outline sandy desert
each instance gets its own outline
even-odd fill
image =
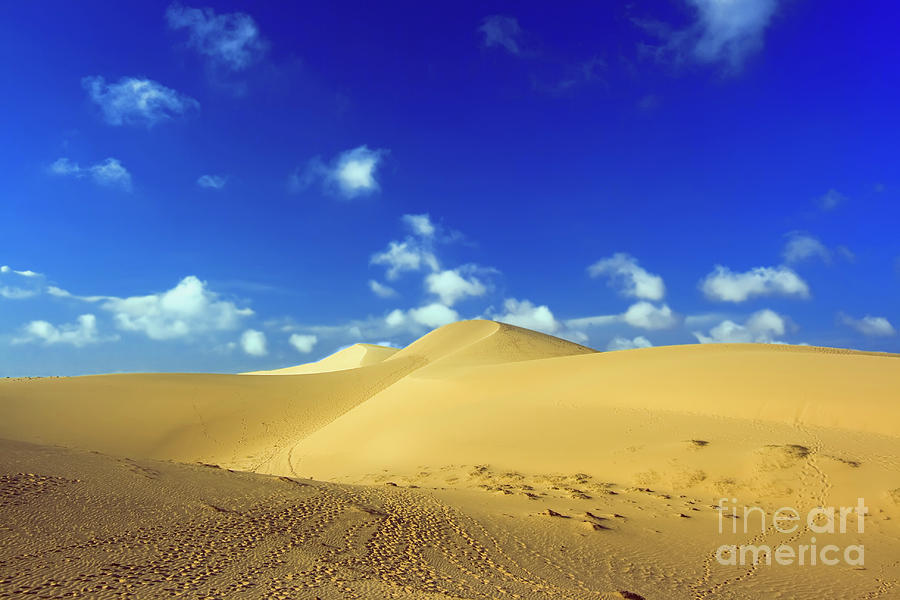
[[[465,321],[441,327],[401,350],[358,344],[315,363],[280,370],[232,375],[146,374],[0,380],[0,598],[429,598],[824,599],[900,597],[900,356],[811,347],[755,344],[715,344],[598,352],[551,336],[490,321]],[[721,545],[817,546],[804,563],[722,562]],[[820,507],[856,507],[861,497],[866,509],[847,513],[846,532],[822,532],[822,514],[809,523],[803,515],[790,534],[770,517],[780,507],[793,507],[801,515]]]

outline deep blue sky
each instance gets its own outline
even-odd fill
[[[900,53],[894,4],[759,0],[675,0],[637,3],[468,3],[220,3],[206,4],[51,2],[5,3],[0,10],[0,75],[4,83],[0,140],[0,376],[130,371],[237,371],[308,362],[357,341],[403,345],[437,325],[458,318],[495,318],[543,330],[602,349],[708,341],[776,341],[900,352],[900,110]]]

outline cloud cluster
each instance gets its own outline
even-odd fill
[[[187,276],[171,289],[164,292],[124,298],[113,297],[91,298],[101,302],[100,308],[111,313],[118,328],[122,330],[141,333],[154,340],[166,340],[180,338],[187,338],[201,334],[238,329],[243,318],[253,315],[252,309],[237,307],[233,302],[222,299],[202,281],[194,276]]]
[[[189,35],[189,45],[208,58],[213,64],[235,71],[241,71],[259,61],[268,50],[268,42],[261,36],[258,26],[252,17],[241,12],[217,14],[210,8],[201,9],[172,4],[165,13],[169,27],[174,30],[186,30]]]
[[[609,278],[609,285],[617,287],[621,295],[642,299],[658,301],[665,296],[665,286],[662,277],[650,273],[641,267],[635,258],[625,253],[617,253],[610,257],[600,260],[588,267],[588,272],[591,277],[605,276]]]
[[[558,334],[563,328],[563,324],[556,319],[548,306],[544,305],[536,305],[528,300],[520,300],[513,298],[506,298],[503,304],[503,312],[490,313],[490,318],[497,321],[550,334]]]
[[[740,324],[730,320],[725,320],[714,327],[706,334],[696,331],[692,333],[700,343],[785,343],[777,341],[777,336],[782,336],[787,332],[788,323],[787,318],[767,308],[753,313],[744,323]]]
[[[440,269],[439,263],[434,250],[436,228],[426,213],[418,215],[404,215],[402,219],[405,224],[412,232],[401,241],[390,241],[386,249],[376,253],[370,259],[371,264],[386,267],[386,276],[388,280],[397,280],[404,272],[417,272],[423,270],[434,272]]]
[[[89,177],[97,184],[108,187],[116,187],[129,192],[132,188],[132,176],[119,160],[111,157],[88,167],[83,167],[63,156],[50,165],[49,170],[51,174],[59,176],[69,176],[78,178]]]
[[[102,76],[84,77],[82,83],[90,97],[101,109],[107,123],[114,126],[129,125],[145,125],[149,127],[185,114],[200,107],[199,102],[153,80],[130,77],[123,77],[116,83],[107,83]]]
[[[378,168],[389,151],[382,149],[369,149],[365,144],[356,148],[341,153],[327,164],[319,158],[312,159],[306,166],[304,170],[295,172],[289,179],[289,189],[295,193],[305,190],[317,181],[321,183],[324,192],[350,199],[373,194],[381,189],[376,177]]]
[[[700,288],[708,299],[718,301],[739,303],[755,297],[768,296],[778,296],[802,298],[808,298],[810,294],[808,284],[787,266],[767,267],[757,267],[745,272],[734,272],[725,266],[718,265],[700,282]]]
[[[21,343],[38,342],[46,345],[65,344],[80,347],[103,341],[98,332],[96,317],[92,314],[82,314],[75,323],[56,326],[44,320],[34,320],[24,326],[21,337],[13,338],[13,343]]]
[[[608,344],[606,348],[608,351],[612,351],[651,347],[654,345],[645,336],[637,336],[631,339],[620,336],[615,336]]]
[[[484,283],[474,276],[463,276],[460,268],[429,273],[425,280],[425,285],[428,292],[437,296],[444,305],[451,306],[461,299],[471,296],[475,297],[484,295],[488,289]]]

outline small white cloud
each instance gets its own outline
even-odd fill
[[[174,30],[185,29],[189,32],[189,44],[216,64],[235,71],[243,70],[260,60],[267,50],[268,44],[259,31],[257,24],[251,16],[241,12],[217,14],[210,8],[201,9],[172,4],[165,13],[170,28]]]
[[[318,341],[318,337],[315,335],[310,335],[292,334],[289,339],[289,343],[299,352],[304,353],[310,353]]]
[[[893,336],[896,332],[894,326],[884,317],[876,317],[868,315],[858,319],[842,314],[840,317],[841,322],[866,336],[875,337],[884,337]]]
[[[90,97],[102,109],[106,122],[112,125],[145,125],[150,127],[160,122],[173,119],[199,107],[199,103],[193,99],[152,80],[129,77],[122,77],[118,83],[106,83],[102,76],[84,77],[82,83]]]
[[[203,188],[212,189],[220,189],[224,187],[226,183],[226,178],[218,175],[201,175],[197,181],[197,185]]]
[[[717,265],[714,269],[700,284],[701,289],[708,299],[731,302],[742,302],[757,296],[779,296],[809,298],[809,286],[796,273],[786,266],[770,267],[758,267],[742,273],[733,272],[725,266]]]
[[[520,300],[513,298],[504,299],[503,308],[505,312],[492,315],[491,319],[524,328],[539,331],[550,334],[556,333],[562,329],[562,325],[554,316],[547,305],[536,305],[528,300]]]
[[[112,313],[118,327],[122,330],[140,332],[155,340],[163,340],[189,337],[198,334],[237,329],[243,318],[254,314],[250,308],[240,309],[232,302],[220,299],[218,295],[207,288],[205,283],[194,276],[186,276],[173,288],[165,292],[125,298],[107,297],[80,298],[89,301],[102,300],[101,308]]]
[[[411,330],[419,330],[424,327],[433,329],[459,320],[459,314],[451,308],[436,302],[406,311],[395,309],[388,314],[384,321],[387,326],[393,328],[405,327]]]
[[[408,317],[415,322],[430,328],[436,328],[459,320],[459,314],[451,308],[439,303],[433,303],[414,309],[408,310]]]
[[[372,292],[377,296],[383,298],[387,298],[394,297],[398,295],[394,289],[375,280],[369,280],[369,286]]]
[[[385,318],[385,323],[390,327],[394,328],[402,326],[406,320],[406,316],[403,310],[399,309],[393,309]]]
[[[517,39],[521,34],[521,29],[516,18],[502,15],[493,15],[485,18],[478,30],[483,34],[483,43],[485,47],[497,46],[502,47],[512,54],[519,54],[520,50],[519,44]]]
[[[471,276],[467,278],[460,274],[458,269],[430,273],[426,278],[425,283],[426,289],[431,293],[439,297],[442,303],[448,306],[452,306],[458,301],[469,296],[482,296],[487,292],[487,288],[478,278]]]
[[[799,232],[792,232],[787,234],[788,240],[783,251],[783,257],[787,263],[797,263],[816,258],[818,258],[827,263],[831,261],[831,252],[817,239],[810,235]]]
[[[131,175],[118,159],[110,157],[99,163],[83,168],[76,163],[67,158],[61,158],[55,161],[49,168],[50,173],[60,176],[70,176],[78,178],[89,176],[99,185],[110,187],[116,187],[128,191],[132,189],[132,180]]]
[[[623,321],[634,327],[651,330],[665,329],[673,327],[679,322],[679,318],[671,309],[668,305],[657,306],[647,301],[642,301],[631,305],[622,316]]]
[[[700,343],[785,343],[777,341],[777,336],[783,336],[787,329],[788,322],[786,318],[768,309],[766,309],[753,313],[742,325],[730,320],[724,320],[710,330],[708,335],[693,331],[693,334]]]
[[[402,242],[390,241],[387,249],[372,256],[370,263],[387,267],[386,277],[390,280],[396,280],[400,274],[406,271],[418,271],[424,268],[434,271],[440,269],[437,259],[432,251],[413,239],[408,239]]]
[[[824,195],[819,198],[819,205],[822,210],[829,211],[833,210],[840,204],[841,204],[848,199],[845,195],[834,189],[829,189]]]
[[[650,273],[638,265],[637,259],[625,253],[617,253],[610,257],[600,260],[589,267],[588,271],[591,277],[608,276],[610,280],[610,285],[615,285],[623,295],[648,300],[661,300],[665,294],[665,286],[662,277]]]
[[[607,346],[607,350],[611,351],[631,349],[652,347],[653,345],[645,336],[637,336],[632,339],[625,338],[620,336],[617,336],[611,340]]]
[[[321,181],[326,192],[349,199],[373,194],[379,191],[380,187],[376,177],[378,168],[388,151],[381,149],[371,150],[364,145],[344,152],[337,156],[330,164],[326,164],[318,158],[311,160],[303,172],[295,172],[291,177],[289,183],[290,190],[296,192],[302,191],[317,181]]]
[[[38,342],[46,345],[67,344],[78,347],[103,341],[98,332],[96,318],[93,314],[85,314],[78,317],[76,323],[56,326],[46,321],[40,320],[32,321],[23,327],[23,336],[13,340],[13,343],[21,343]]]
[[[0,268],[0,273],[4,274],[9,273],[13,273],[25,277],[32,278],[41,276],[41,274],[31,270],[16,270],[11,268],[7,265],[2,265]]]
[[[436,227],[432,223],[428,214],[406,214],[402,216],[403,222],[411,229],[414,234],[423,238],[428,238],[433,237],[436,231]]]
[[[247,354],[253,356],[264,356],[268,353],[266,345],[266,337],[264,333],[257,330],[249,329],[244,331],[240,339],[241,349]]]

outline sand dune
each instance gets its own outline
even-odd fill
[[[305,567],[290,572],[310,587],[285,587],[287,597],[494,597],[500,593],[523,597],[658,598],[818,598],[885,597],[900,590],[900,429],[900,356],[820,348],[745,344],[677,346],[602,353],[550,336],[490,321],[470,321],[439,328],[402,350],[356,344],[316,363],[261,373],[270,376],[156,374],[0,381],[0,439],[100,451],[129,460],[11,443],[3,494],[26,495],[35,484],[22,473],[67,478],[67,469],[91,469],[98,474],[124,463],[160,472],[159,491],[190,507],[211,494],[233,503],[270,489],[278,501],[259,500],[261,543],[276,532],[280,510],[291,502],[277,477],[302,478],[321,498],[304,518],[332,523],[291,545],[278,555]],[[717,532],[722,497],[774,511],[779,507],[852,506],[863,496],[869,509],[865,533],[832,538],[845,545],[866,542],[866,568],[841,564],[823,569],[719,565],[712,555],[723,540],[799,544],[816,536],[809,525],[787,536],[769,527],[750,534]],[[175,578],[195,591],[236,584],[225,569],[191,587],[188,568]],[[277,584],[253,558],[255,588],[239,588],[254,598]],[[371,544],[392,521],[393,551]],[[212,487],[200,494],[187,483],[199,472]],[[161,460],[221,465],[214,470],[148,461]],[[126,539],[137,516],[129,512],[117,537]],[[12,547],[23,543],[22,531],[5,528]],[[165,589],[133,582],[147,598]],[[151,486],[139,500],[149,507],[155,501]],[[0,574],[11,568],[10,556],[0,555]],[[188,514],[179,532],[201,523]],[[44,503],[38,511],[44,518],[58,508]],[[339,496],[342,509],[336,513],[325,506]],[[109,503],[97,489],[84,496]],[[320,542],[344,550],[322,551]],[[335,572],[316,571],[335,562]]]
[[[319,373],[346,370],[375,364],[388,358],[397,352],[397,348],[368,344],[357,343],[315,362],[273,370],[248,372],[243,374],[256,375],[285,375]]]

